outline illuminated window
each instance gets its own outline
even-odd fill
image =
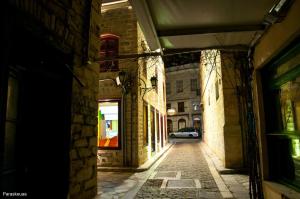
[[[160,141],[160,134],[159,129],[160,131],[159,124],[159,114],[160,113],[156,112],[156,128],[157,142],[158,144]]]
[[[100,72],[117,71],[119,70],[118,65],[118,60],[113,60],[118,56],[119,46],[119,37],[115,35],[111,34],[105,34],[101,35],[101,42],[100,55],[100,59],[110,59],[112,60],[102,61],[100,63]]]
[[[98,147],[101,148],[120,148],[120,138],[121,136],[120,131],[121,133],[120,124],[120,101],[118,100],[110,100],[112,101],[107,101],[99,102],[98,107]]]
[[[166,124],[167,124],[167,118],[165,114],[164,119],[165,124],[164,122],[165,126],[164,124],[165,139],[167,141],[168,132],[168,128]]]
[[[164,128],[163,121],[164,119],[162,115],[160,118],[160,125],[161,139],[161,147],[165,146],[164,145]]]
[[[270,179],[275,180],[281,183],[287,184],[292,187],[300,189],[300,138],[300,59],[300,43],[295,44],[281,54],[262,71],[264,94],[265,117],[266,121],[267,145],[269,153],[269,166]]]
[[[151,132],[151,147],[152,155],[154,151],[155,152],[156,147],[155,140],[155,117],[154,119],[155,115],[155,109],[152,107],[151,106],[150,116]]]
[[[144,126],[143,130],[144,144],[146,147],[148,144],[148,106],[145,104],[144,103],[143,110],[143,128]]]

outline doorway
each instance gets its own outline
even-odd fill
[[[25,192],[29,198],[38,198],[46,196],[52,198],[67,198],[69,183],[69,170],[70,164],[69,159],[71,115],[71,107],[72,77],[64,64],[70,64],[71,57],[46,43],[42,40],[39,40],[26,31],[18,32],[18,34],[22,35],[22,39],[18,37],[12,44],[11,62],[8,68],[8,90],[4,139],[3,161],[11,163],[6,167],[2,165],[1,172],[1,188],[7,192]],[[35,50],[27,50],[28,46]]]

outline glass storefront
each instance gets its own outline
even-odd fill
[[[284,132],[289,138],[288,144],[289,152],[291,156],[291,161],[286,163],[290,165],[290,169],[295,171],[291,174],[287,173],[284,177],[292,181],[293,184],[300,185],[300,141],[300,131],[299,133],[300,127],[300,91],[299,93],[300,85],[300,77],[297,78],[284,84],[280,88],[279,93],[281,113],[282,124]]]
[[[266,119],[267,141],[269,157],[269,161],[270,179],[289,185],[297,189],[300,189],[300,43],[293,46],[279,56],[263,71],[264,87],[264,100]]]
[[[110,101],[108,102],[99,102],[98,107],[98,147],[103,148],[116,148],[120,147],[119,138],[120,140],[120,105],[119,101]]]
[[[280,87],[280,95],[281,113],[282,117],[283,129],[287,131],[299,131],[300,129],[300,97],[299,93],[300,85],[300,77],[299,77],[294,80],[286,83]]]

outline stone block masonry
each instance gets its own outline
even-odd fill
[[[136,75],[136,68],[138,68],[138,62],[135,60],[120,60],[118,66],[120,71],[126,72],[130,77],[132,81],[129,93],[124,95],[124,99],[125,107],[123,107],[125,117],[124,126],[125,131],[122,137],[122,147],[118,150],[100,150],[98,154],[99,158],[98,162],[100,166],[129,166],[134,164],[132,159],[136,157],[130,153],[135,148],[134,133],[134,124],[130,121],[134,121],[134,110],[135,104],[134,96],[137,91],[138,86],[134,78]],[[137,54],[137,20],[133,11],[128,9],[125,5],[125,7],[109,10],[102,13],[101,30],[101,34],[109,33],[119,36],[119,54]],[[121,99],[122,97],[121,89],[117,87],[113,82],[106,81],[99,84],[99,99]],[[115,79],[119,71],[115,72],[103,72],[99,73],[99,79]]]
[[[240,63],[234,59],[236,55],[230,52],[218,51],[204,51],[202,54],[200,74],[201,78],[203,96],[201,96],[204,105],[203,122],[204,131],[203,138],[205,142],[222,161],[226,168],[240,168],[244,166],[245,143],[244,137],[240,121],[243,121],[243,116],[239,114],[242,104],[241,96],[237,94],[237,89],[240,85],[241,80],[240,80],[238,68]],[[215,57],[216,61],[215,65],[211,64],[212,63],[211,57]],[[243,56],[241,53],[239,56]]]
[[[124,96],[125,105],[124,109],[125,115],[124,124],[125,122],[124,132],[122,140],[123,144],[121,150],[100,150],[99,155],[101,166],[132,166],[136,167],[142,164],[149,159],[149,147],[145,146],[143,130],[145,125],[143,119],[143,104],[145,99],[150,108],[150,105],[163,114],[165,114],[165,103],[163,99],[164,73],[163,63],[159,57],[156,61],[151,59],[152,63],[148,62],[145,60],[138,60],[134,59],[130,60],[119,60],[119,70],[124,71],[130,75],[131,85],[129,93]],[[119,54],[134,54],[143,53],[145,49],[141,48],[143,44],[147,49],[147,43],[141,30],[134,12],[129,6],[129,2],[125,3],[121,3],[113,9],[109,9],[104,6],[102,14],[101,33],[103,34],[108,33],[116,35],[119,37]],[[120,89],[110,82],[102,82],[99,87],[99,99],[110,99],[121,98],[122,96]],[[157,91],[154,90],[147,93],[144,99],[141,91],[140,87],[150,87],[150,78],[156,74],[155,69],[158,71],[158,84],[159,86]],[[114,79],[117,75],[119,71],[115,72],[100,72],[100,79],[105,79],[109,78]],[[146,82],[147,86],[143,84],[142,80]],[[142,71],[144,72],[142,76]]]
[[[92,0],[84,1],[76,0],[72,1],[58,0],[49,1],[25,0],[16,0],[10,2],[16,7],[33,18],[39,24],[38,28],[44,31],[46,34],[41,35],[45,40],[64,52],[73,55],[72,65],[70,67],[73,72],[83,85],[80,85],[78,81],[73,79],[72,91],[71,130],[70,160],[69,189],[69,199],[75,198],[78,199],[91,198],[96,195],[97,189],[97,174],[96,169],[97,147],[97,109],[99,64],[86,65],[88,60],[95,60],[99,58],[100,38],[99,38],[101,14],[101,0]],[[25,19],[24,21],[22,25],[27,26]]]

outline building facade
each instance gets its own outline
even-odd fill
[[[269,199],[274,198],[300,198],[300,177],[299,173],[300,147],[299,143],[300,139],[299,129],[300,125],[299,87],[300,39],[300,26],[296,19],[300,17],[300,1],[294,1],[289,9],[285,11],[284,18],[273,24],[263,35],[253,51],[253,65],[254,69],[253,78],[253,89],[255,110],[255,114],[259,144],[259,150],[263,182],[264,194],[265,198]]]
[[[3,26],[3,40],[0,73],[1,78],[0,95],[0,146],[1,192],[18,192],[30,198],[91,198],[97,194],[97,116],[98,80],[98,63],[87,64],[90,60],[98,59],[100,44],[99,32],[100,28],[101,0],[79,1],[65,1],[61,0],[49,1],[24,1],[3,1],[2,19],[6,20]]]
[[[245,121],[243,113],[244,105],[245,104],[241,90],[243,85],[240,78],[240,69],[241,64],[236,57],[246,56],[240,53],[227,52],[215,50],[207,50],[201,52],[200,67],[200,77],[202,86],[201,89],[201,102],[203,105],[203,140],[221,160],[226,168],[238,169],[244,167],[247,161],[246,134],[244,131],[243,121]]]
[[[171,109],[176,110],[174,114],[168,115],[167,125],[168,129],[168,133],[187,127],[194,127],[200,129],[201,127],[200,97],[200,93],[199,70],[199,63],[192,63],[190,64],[185,64],[183,65],[170,67],[166,69],[166,76],[167,84],[166,82],[167,102],[167,109]]]
[[[136,57],[139,55],[148,52],[147,42],[145,39],[137,21],[135,14],[128,1],[104,4],[102,8],[102,13],[101,36],[102,44],[107,44],[101,46],[101,56],[104,61],[100,62],[99,78],[98,135],[98,166],[126,166],[137,167],[141,165],[152,158],[164,148],[167,142],[165,134],[166,130],[166,107],[164,67],[161,57],[157,56],[145,57]],[[152,87],[151,81],[158,86]],[[128,58],[121,59],[122,55]],[[114,59],[109,60],[110,57]]]

